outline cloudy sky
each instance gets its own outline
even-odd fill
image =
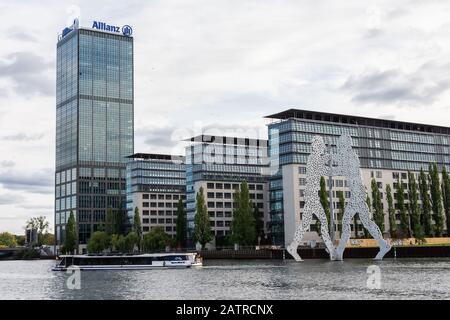
[[[55,59],[57,34],[77,15],[82,26],[90,27],[93,19],[117,25],[129,24],[133,27],[135,42],[135,152],[182,152],[179,140],[203,131],[265,138],[267,121],[261,117],[293,107],[444,125],[450,126],[450,40],[450,3],[445,0],[404,0],[394,1],[238,0],[54,1],[14,1],[0,0],[0,19],[2,26],[0,39],[0,230],[21,233],[27,217],[45,214],[53,222],[53,184],[55,141]]]

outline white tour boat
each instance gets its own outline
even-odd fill
[[[65,271],[70,268],[76,268],[80,270],[144,270],[158,268],[188,268],[194,266],[202,266],[202,258],[196,253],[156,253],[154,254],[124,255],[59,255],[60,261],[52,270],[55,271]]]

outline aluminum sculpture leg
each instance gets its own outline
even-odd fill
[[[383,239],[382,234],[379,228],[374,221],[369,218],[369,210],[366,203],[362,203],[359,207],[359,217],[363,225],[378,243],[380,250],[374,259],[375,260],[382,260],[385,254],[390,251],[391,247],[387,242],[387,241]]]
[[[344,214],[342,220],[342,229],[341,238],[335,252],[336,258],[336,260],[343,260],[343,254],[347,243],[350,238],[351,233],[351,229],[350,225],[354,216],[356,213],[355,209],[352,206],[348,205],[345,209]]]
[[[295,233],[294,238],[290,245],[287,246],[287,250],[296,261],[303,261],[299,255],[297,251],[299,245],[303,238],[305,232],[310,229],[310,225],[312,218],[312,212],[309,205],[305,205],[302,222],[301,223],[297,228]]]
[[[335,249],[330,236],[328,226],[328,221],[325,213],[322,206],[319,204],[320,205],[316,209],[318,213],[316,215],[319,220],[321,224],[321,235],[327,248],[330,255],[330,260],[335,260]]]

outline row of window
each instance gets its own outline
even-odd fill
[[[212,199],[234,199],[235,197],[235,193],[229,193],[215,192],[217,193],[211,192],[207,192],[207,198]],[[262,193],[250,193],[249,195],[250,199],[254,199],[263,200],[264,198],[264,194]]]
[[[93,168],[81,167],[80,170],[80,178],[86,179],[95,178],[122,179],[126,178],[125,177],[125,170],[121,169],[117,169],[109,168],[111,169],[99,168]]]
[[[166,219],[162,218],[156,219],[158,218],[150,218],[152,219],[147,218],[143,218],[142,221],[143,224],[157,224],[155,223],[162,224],[176,224],[176,217],[175,219],[167,218]]]
[[[176,208],[178,204],[177,202],[143,202],[142,204],[143,208]]]
[[[55,188],[55,194],[56,198],[68,196],[73,195],[75,195],[77,191],[76,183],[74,180],[74,182],[66,184],[58,185]]]
[[[185,172],[183,171],[171,171],[151,170],[146,170],[138,169],[132,171],[132,176],[135,177],[151,177],[172,178],[180,178],[184,179],[185,177]]]
[[[167,210],[143,210],[142,213],[143,216],[157,216],[155,215],[162,216],[175,216],[177,215],[177,211]]]
[[[121,182],[114,182],[94,181],[79,181],[79,193],[82,194],[120,194],[125,188],[125,183]]]
[[[267,154],[267,147],[247,146],[243,146],[215,144],[197,144],[199,145],[189,146],[186,149],[186,155],[196,155],[200,154],[209,155],[224,155],[222,156],[231,155],[244,155],[255,157],[265,157]]]
[[[232,202],[214,202],[208,201],[207,203],[207,207],[210,208],[237,208],[237,207],[236,203]],[[259,202],[255,204],[257,208],[262,209],[264,208],[264,203]]]
[[[142,197],[145,200],[149,199],[154,200],[158,199],[159,200],[174,200],[185,199],[186,197],[185,195],[171,194],[143,194]]]
[[[138,169],[155,170],[180,171],[183,172],[185,171],[185,166],[186,165],[175,162],[162,162],[144,161],[136,160],[128,163],[127,166],[130,170]]]
[[[208,211],[208,214],[210,218],[223,218],[223,217],[227,218],[231,218],[232,216],[232,212],[230,211]]]
[[[229,227],[231,226],[231,222],[230,220],[222,221],[218,221],[212,220],[214,221],[210,221],[211,228],[212,227]]]
[[[207,183],[207,188],[210,189],[217,189],[234,190],[239,189],[240,185],[241,184],[233,183],[214,183],[210,182],[212,183]],[[249,191],[250,190],[263,190],[263,185],[261,184],[248,184]]]
[[[165,231],[170,233],[172,232],[176,232],[176,227],[174,226],[166,226],[165,229]],[[154,226],[150,227],[148,226],[144,226],[142,227],[143,231],[144,232],[148,232],[152,229],[158,226]]]
[[[344,134],[348,134],[353,136],[357,136],[358,134],[357,128],[349,126],[337,125],[321,123],[310,122],[294,120],[293,119],[288,121],[283,122],[277,125],[277,128],[280,132],[291,131],[311,132],[314,133],[340,135]]]
[[[186,184],[186,180],[181,178],[177,179],[167,178],[152,178],[138,177],[136,178],[132,178],[131,180],[131,184],[135,184],[156,185],[184,185]]]
[[[56,174],[56,181],[55,181],[57,185],[63,183],[69,182],[73,180],[76,180],[77,176],[77,170],[76,168],[72,168],[64,171],[58,172]]]

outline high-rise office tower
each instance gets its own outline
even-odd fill
[[[57,45],[56,116],[55,228],[56,240],[58,245],[63,243],[65,235],[65,228],[70,212],[74,213],[77,224],[79,244],[86,244],[91,234],[97,230],[103,229],[107,211],[112,210],[116,213],[125,215],[126,192],[125,187],[125,167],[127,157],[134,152],[133,129],[134,124],[133,117],[134,102],[133,77],[133,40],[130,27],[126,26],[122,28],[94,22],[93,28],[99,29],[80,28],[76,20],[73,26],[65,29],[59,37]]]
[[[423,169],[427,174],[430,163],[437,163],[440,171],[444,166],[450,170],[450,128],[423,124],[304,110],[290,109],[266,117],[274,120],[268,125],[269,133],[269,153],[271,157],[271,168],[279,167],[277,174],[272,175],[269,183],[270,197],[271,235],[274,244],[287,246],[293,239],[296,227],[300,223],[305,204],[306,172],[306,163],[311,150],[311,139],[317,135],[322,136],[329,148],[327,152],[336,153],[338,137],[345,133],[351,136],[354,150],[359,155],[362,179],[370,200],[372,196],[372,182],[376,183],[380,193],[384,215],[384,225],[381,229],[388,237],[390,228],[387,197],[388,184],[392,191],[395,213],[395,229],[400,230],[401,224],[401,215],[398,209],[398,191],[399,182],[403,185],[405,192],[404,198],[407,209],[409,204],[408,195],[409,181],[408,172],[412,173],[417,184],[419,171]],[[340,237],[341,223],[339,215],[343,213],[339,200],[339,195],[347,201],[351,196],[346,177],[334,177],[327,185],[327,189],[332,188],[332,206],[334,214],[336,240]],[[314,218],[309,231],[304,234],[304,242],[321,240],[317,233],[317,226]],[[364,236],[363,227],[357,215],[351,225],[352,237]]]

